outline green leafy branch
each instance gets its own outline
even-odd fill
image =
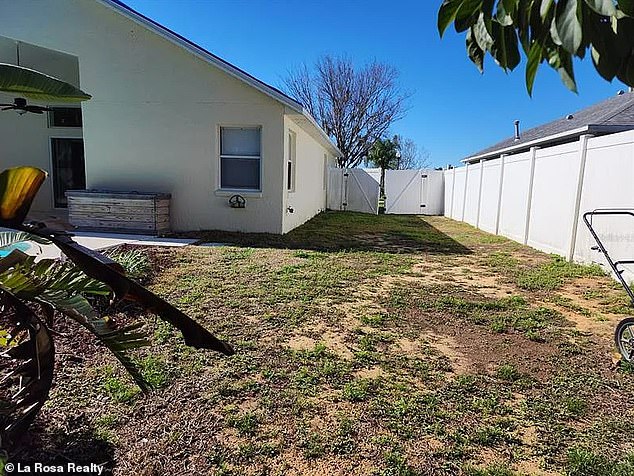
[[[532,95],[536,75],[541,64],[546,63],[558,72],[564,84],[572,91],[577,91],[573,62],[574,58],[584,59],[589,52],[597,72],[609,82],[616,78],[634,88],[634,0],[444,0],[438,12],[438,27],[441,37],[452,22],[458,33],[466,32],[466,49],[469,57],[479,70],[483,73],[485,55],[490,55],[498,65],[506,71],[513,70],[521,63],[521,50],[526,57],[526,85],[528,93]]]

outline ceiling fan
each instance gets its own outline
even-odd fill
[[[46,111],[51,111],[51,109],[46,107],[33,105],[28,105],[26,99],[22,98],[15,98],[13,104],[0,104],[1,111],[10,110],[16,110],[19,114],[23,114],[27,112],[41,114]]]

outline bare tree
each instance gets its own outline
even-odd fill
[[[326,132],[330,136],[334,139],[343,156],[339,160],[340,167],[354,167],[360,164],[367,156],[374,143],[384,135],[393,122],[403,117],[406,108],[405,103],[408,95],[401,91],[397,83],[398,71],[391,66],[376,62],[370,63],[357,70],[348,58],[325,56],[318,60],[312,69],[304,65],[288,75],[284,82],[288,93],[300,101]]]
[[[421,169],[430,167],[430,162],[431,154],[424,148],[420,147],[411,139],[400,136],[395,136],[393,140],[397,143],[400,154],[397,166],[397,169],[403,170],[410,169]]]

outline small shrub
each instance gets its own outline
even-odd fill
[[[124,382],[114,375],[114,370],[108,366],[105,370],[105,378],[102,384],[103,388],[110,398],[119,403],[129,403],[133,401],[141,391],[138,386],[129,384]]]
[[[367,400],[370,397],[374,390],[375,384],[373,380],[367,379],[357,379],[344,385],[343,392],[343,397],[347,400],[353,402],[358,402]]]
[[[255,434],[258,426],[259,422],[258,418],[256,414],[252,412],[246,412],[241,415],[235,416],[230,418],[229,422],[232,427],[236,429],[240,435],[247,435],[251,436]]]
[[[608,476],[611,474],[610,465],[606,458],[584,449],[578,448],[574,448],[569,451],[567,456],[566,473],[569,476]]]
[[[149,275],[152,269],[151,263],[148,257],[144,251],[137,249],[116,248],[104,253],[113,260],[120,264],[124,269],[127,276],[134,279],[141,280]]]
[[[512,382],[518,381],[521,376],[520,372],[516,368],[516,367],[511,364],[505,364],[498,367],[497,374],[498,378]]]
[[[564,404],[566,413],[574,417],[578,417],[584,415],[587,410],[587,404],[582,398],[576,397],[568,397],[564,399]]]

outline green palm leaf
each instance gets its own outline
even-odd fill
[[[130,350],[137,349],[149,345],[147,335],[140,331],[144,324],[137,323],[117,329],[113,329],[105,318],[94,316],[94,311],[88,302],[80,295],[64,296],[62,292],[52,293],[43,293],[38,300],[45,302],[80,324],[94,335],[119,361],[143,392],[147,392],[149,387],[140,370],[129,354]],[[92,310],[93,317],[88,317],[87,309]]]
[[[21,242],[27,241],[31,241],[39,244],[43,244],[47,245],[52,243],[50,241],[44,238],[28,233],[24,232],[12,231],[0,231],[0,249],[5,248],[14,244]]]
[[[234,354],[235,350],[227,343],[217,338],[204,327],[175,307],[125,275],[122,266],[106,256],[93,251],[73,241],[71,237],[64,233],[60,233],[46,228],[35,228],[29,225],[24,225],[21,229],[49,239],[80,269],[92,278],[104,283],[113,291],[115,300],[126,299],[141,304],[145,310],[155,314],[181,331],[186,344],[194,348],[215,350],[229,356]]]
[[[48,101],[63,102],[78,102],[90,99],[91,96],[72,85],[56,78],[34,70],[27,68],[10,64],[0,63],[0,91],[12,93],[29,98]]]
[[[134,324],[115,330],[106,318],[98,316],[93,307],[84,295],[107,295],[111,292],[106,285],[87,276],[72,265],[62,264],[55,260],[43,259],[36,263],[34,257],[25,256],[21,262],[0,274],[0,287],[10,292],[20,299],[47,305],[76,321],[89,331],[112,352],[143,391],[148,391],[148,386],[139,370],[128,353],[131,350],[148,345],[147,336],[140,331],[142,323]]]

